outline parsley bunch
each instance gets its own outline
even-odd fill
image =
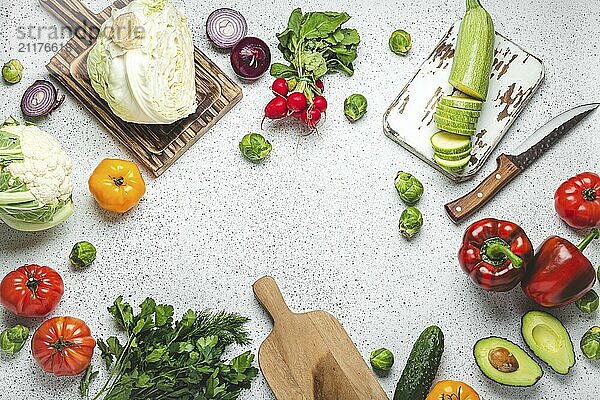
[[[119,296],[108,310],[127,335],[127,339],[123,345],[115,335],[105,340],[98,340],[98,346],[110,376],[92,400],[164,400],[168,399],[187,400],[236,400],[243,389],[247,389],[258,371],[252,364],[255,356],[248,351],[227,362],[222,360],[225,348],[231,344],[249,344],[248,334],[244,327],[248,319],[240,315],[205,310],[197,313],[189,309],[178,322],[174,322],[172,305],[158,305],[149,297],[140,305],[141,311],[135,315],[131,306]],[[88,397],[90,384],[99,375],[90,365],[79,386],[82,397]]]

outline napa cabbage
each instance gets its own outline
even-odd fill
[[[87,67],[92,86],[101,98],[105,100],[116,115],[125,121],[142,124],[170,124],[192,114],[197,108],[195,83],[194,48],[189,27],[184,16],[168,0],[135,0],[123,8],[113,10],[110,18],[103,23],[96,42],[88,56]]]

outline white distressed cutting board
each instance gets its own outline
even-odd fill
[[[460,20],[454,24],[386,112],[384,120],[385,134],[454,181],[464,181],[473,177],[480,169],[493,150],[524,108],[542,82],[544,75],[544,67],[542,61],[503,36],[496,33],[494,58],[487,101],[485,103],[473,137],[473,146],[471,162],[463,171],[457,172],[445,171],[434,162],[430,138],[438,130],[433,120],[433,115],[440,96],[453,94],[454,89],[448,82],[454,54],[454,50],[460,24]]]

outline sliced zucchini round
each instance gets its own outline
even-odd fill
[[[436,155],[441,159],[449,161],[455,161],[463,159],[471,156],[471,149],[468,150],[462,153],[454,154],[446,154],[439,152],[435,152]]]
[[[479,121],[477,117],[472,117],[467,115],[459,114],[453,114],[446,112],[448,111],[441,110],[437,109],[439,110],[436,110],[435,115],[458,122],[462,122],[466,123],[475,124]]]
[[[475,129],[475,123],[465,122],[456,121],[449,118],[444,117],[437,114],[434,114],[434,121],[438,124],[440,123],[458,128],[465,129]]]
[[[453,115],[464,115],[479,118],[481,114],[481,111],[465,109],[454,107],[449,106],[445,105],[440,102],[438,102],[437,106],[437,110],[439,111],[443,110],[444,112],[449,113]]]
[[[473,136],[475,133],[475,128],[458,128],[442,122],[436,122],[436,123],[438,129],[443,130],[460,135],[469,136]]]
[[[445,131],[439,131],[430,137],[430,141],[435,152],[447,154],[460,154],[471,150],[472,146],[471,140],[469,137],[452,133]]]
[[[434,154],[434,161],[443,168],[450,171],[455,172],[460,171],[470,162],[471,156],[466,157],[458,160],[451,161],[442,159],[436,154]]]
[[[480,111],[483,106],[483,102],[479,100],[464,97],[448,96],[442,96],[440,102],[445,105],[453,107],[472,110],[476,110]]]

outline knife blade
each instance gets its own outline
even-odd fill
[[[458,223],[479,209],[512,180],[531,165],[571,130],[591,113],[600,106],[599,102],[576,107],[557,116],[538,129],[531,135],[510,154],[502,154],[497,158],[498,168],[479,185],[466,195],[445,205],[446,212],[454,222]]]

